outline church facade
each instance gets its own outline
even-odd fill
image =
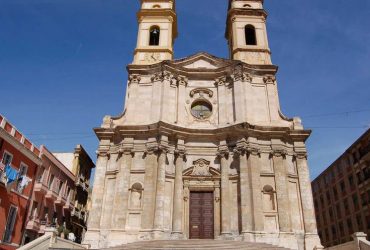
[[[223,59],[202,52],[182,59],[174,60],[173,44],[177,34],[177,21],[174,0],[142,0],[138,18],[139,25],[138,40],[133,63],[127,66],[129,76],[124,113],[117,117],[106,116],[101,127],[94,130],[100,140],[92,198],[92,206],[84,242],[95,248],[110,247],[143,240],[178,239],[224,239],[254,242],[264,242],[293,249],[313,249],[320,246],[316,225],[305,143],[311,132],[304,129],[299,118],[288,119],[280,111],[276,77],[277,67],[272,64],[268,43],[266,25],[267,14],[263,7],[263,0],[230,0],[225,33],[230,48],[230,59]]]

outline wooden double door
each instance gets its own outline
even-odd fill
[[[189,227],[190,239],[214,239],[214,202],[213,204],[214,199],[213,192],[190,192],[190,210]]]

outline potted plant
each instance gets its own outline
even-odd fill
[[[65,238],[65,233],[64,235],[65,227],[62,225],[60,225],[57,229],[58,235],[59,237],[64,238]]]
[[[69,229],[65,228],[63,232],[64,234],[64,238],[67,239],[68,239],[68,236],[71,231]]]

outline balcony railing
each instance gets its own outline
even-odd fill
[[[37,233],[40,229],[40,220],[35,216],[30,216],[28,221],[27,224],[26,229],[28,230],[37,231]]]

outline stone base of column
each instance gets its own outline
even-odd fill
[[[235,240],[235,239],[234,235],[230,232],[221,232],[221,233],[217,238],[217,239],[224,240]]]
[[[242,239],[243,241],[248,242],[254,242],[256,241],[255,236],[255,234],[251,232],[243,232],[241,233]]]
[[[161,240],[165,239],[164,230],[158,229],[154,229],[152,235],[153,233],[153,238],[156,240]]]
[[[173,231],[171,234],[170,238],[173,240],[181,240],[185,239],[185,237],[183,233],[184,232],[179,232]]]
[[[318,235],[319,234],[314,234],[306,233],[304,237],[305,245],[306,248],[304,249],[315,249],[320,250],[318,249],[323,249],[325,248],[321,245],[321,241]]]
[[[153,231],[152,229],[149,229],[145,230],[141,230],[138,236],[138,239],[142,241],[146,241],[153,240],[154,238]]]

